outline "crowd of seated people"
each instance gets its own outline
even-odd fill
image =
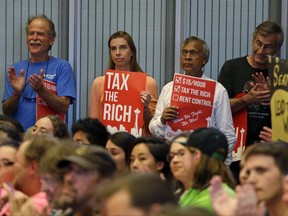
[[[287,195],[288,196],[287,184],[288,144],[281,142],[262,142],[256,143],[248,148],[241,161],[240,184],[236,186],[236,182],[228,166],[224,164],[228,151],[228,142],[226,136],[217,128],[200,128],[192,132],[184,132],[177,135],[169,142],[153,137],[136,137],[126,132],[118,132],[108,136],[106,146],[94,144],[84,144],[74,140],[70,137],[64,138],[58,137],[53,133],[30,134],[28,138],[15,129],[10,129],[19,136],[15,137],[6,136],[0,138],[0,158],[1,208],[0,215],[132,215],[231,215],[280,215],[288,211]],[[63,134],[68,128],[62,128]]]

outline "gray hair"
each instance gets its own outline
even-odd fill
[[[255,40],[257,34],[258,34],[265,37],[269,36],[273,34],[277,34],[277,48],[280,49],[283,43],[284,38],[284,34],[281,26],[274,22],[269,20],[263,22],[257,26],[253,33],[253,40]]]
[[[187,38],[182,42],[181,49],[182,50],[184,46],[193,41],[198,41],[202,43],[203,47],[203,53],[206,58],[207,58],[207,63],[209,59],[210,52],[209,48],[207,44],[204,40],[199,37],[193,36],[191,36]]]
[[[33,20],[38,19],[42,19],[48,22],[49,26],[49,33],[52,38],[56,38],[56,35],[55,26],[52,20],[48,18],[45,14],[39,14],[41,15],[31,16],[27,21],[26,26],[25,30],[26,28],[26,32],[28,35],[29,26]]]

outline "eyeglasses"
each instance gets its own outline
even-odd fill
[[[0,161],[0,168],[4,167],[8,167],[13,166],[15,162],[10,161],[6,160],[4,161]]]
[[[176,155],[178,158],[182,158],[185,154],[185,150],[183,149],[181,150],[180,150],[174,153],[170,153],[167,157],[167,161],[170,162],[171,162]]]
[[[266,52],[270,52],[269,53],[274,51],[275,50],[275,46],[272,44],[265,44],[260,41],[261,40],[256,40],[255,42],[254,40],[254,45],[257,49],[261,49],[263,46],[263,50],[265,50]]]
[[[186,57],[188,53],[191,57],[196,58],[194,57],[198,57],[203,53],[200,53],[195,50],[187,50],[183,49],[182,51],[181,49],[181,55],[182,57]]]

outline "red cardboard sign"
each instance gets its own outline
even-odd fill
[[[36,94],[36,121],[39,119],[48,115],[56,115],[60,117],[64,122],[65,120],[66,114],[60,114],[48,106],[42,97],[38,94]],[[54,94],[57,94],[57,88],[56,83],[52,82],[48,80],[43,80],[43,83],[46,88],[51,92]]]
[[[104,93],[104,97],[102,111],[102,121],[104,125],[106,125],[108,130],[112,133],[119,131],[126,131],[132,134],[137,137],[142,135],[143,118],[144,108],[141,99],[140,92],[145,90],[146,84],[146,73],[109,70],[107,70],[105,76]]]
[[[232,158],[232,162],[241,160],[242,156],[243,151],[244,152],[246,144],[247,128],[247,107],[246,107],[233,114],[233,119],[235,131],[235,133],[237,141],[233,151]],[[240,93],[235,96],[235,98],[239,98],[243,96],[246,93]]]
[[[179,107],[179,118],[175,120],[167,122],[167,126],[165,130],[165,135],[166,139],[170,140],[177,134],[183,131],[192,131],[198,128],[203,127],[209,127],[211,118],[215,91],[216,83],[215,81],[203,79],[191,76],[179,74],[174,74],[173,87],[171,101],[170,105]]]

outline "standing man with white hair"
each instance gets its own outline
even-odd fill
[[[66,114],[70,104],[76,98],[75,82],[71,65],[66,61],[49,55],[49,51],[52,47],[55,41],[56,36],[55,27],[53,21],[44,15],[38,15],[28,19],[26,27],[26,31],[27,37],[26,41],[30,56],[28,59],[14,64],[9,68],[5,89],[2,102],[2,106],[4,114],[12,116],[21,123],[25,131],[30,127],[34,125],[36,121],[36,94],[42,97],[44,103],[58,114]],[[45,81],[49,82],[50,87],[57,91],[55,94],[45,87]]]

